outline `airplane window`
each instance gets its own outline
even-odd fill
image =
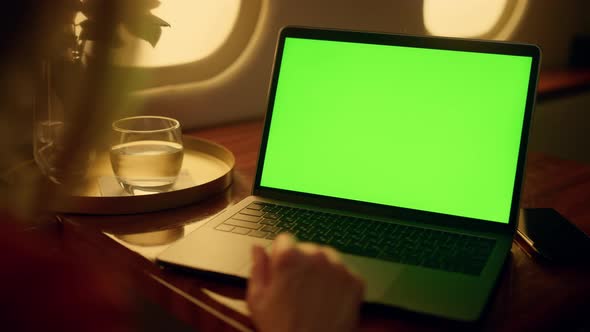
[[[518,24],[526,8],[528,0],[424,0],[424,6],[423,10],[424,18],[424,24],[428,32],[433,35],[456,37],[474,37],[492,39],[508,39]]]
[[[116,59],[116,64],[144,67],[158,67],[183,64],[197,61],[210,55],[226,41],[237,20],[241,0],[168,0],[161,2],[160,6],[152,10],[153,14],[168,22],[171,26],[162,29],[162,33],[157,45],[153,47],[146,41],[137,39],[123,32],[123,38],[134,41],[136,43],[125,43]],[[135,57],[124,56],[135,52]]]
[[[119,35],[123,41],[122,46],[113,50],[113,62],[123,75],[134,75],[141,78],[133,82],[133,89],[139,90],[205,80],[214,77],[232,64],[242,53],[253,37],[260,18],[266,9],[266,0],[161,0],[161,4],[150,12],[167,22],[172,26],[162,28],[161,37],[154,48],[147,42],[132,35],[120,26]],[[76,21],[81,21],[84,17],[79,17]]]

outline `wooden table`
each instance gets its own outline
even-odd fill
[[[584,69],[572,69],[550,70],[542,70],[539,79],[537,101],[542,101],[550,99],[558,98],[569,95],[587,91],[590,86],[590,69],[586,68]]]
[[[244,284],[230,280],[223,280],[210,276],[160,268],[150,260],[158,252],[209,217],[215,214],[229,204],[240,200],[249,194],[253,181],[262,127],[262,120],[246,122],[197,131],[190,134],[217,142],[234,152],[236,159],[233,185],[227,192],[202,202],[178,209],[130,216],[62,216],[58,232],[62,248],[85,258],[100,261],[108,271],[116,271],[124,276],[125,284],[181,321],[188,330],[242,331],[253,329],[248,317],[213,299],[208,291],[239,300],[244,298]],[[481,321],[475,324],[465,325],[385,307],[367,306],[363,308],[361,326],[363,330],[425,331],[447,329],[520,331],[537,330],[550,330],[569,327],[590,326],[586,316],[590,311],[590,268],[577,266],[554,266],[535,260],[515,243],[500,279],[498,286]],[[528,161],[522,207],[552,207],[590,234],[590,166],[539,155],[530,155]]]

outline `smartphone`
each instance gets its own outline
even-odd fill
[[[520,238],[532,252],[536,256],[555,263],[573,263],[590,264],[590,237],[552,208],[533,208],[531,209],[522,209],[520,214],[517,234]]]

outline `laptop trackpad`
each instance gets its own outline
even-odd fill
[[[271,241],[212,230],[207,230],[203,232],[192,233],[190,241],[180,241],[159,255],[158,259],[165,262],[207,271],[212,271],[244,277],[247,277],[247,273],[242,273],[240,268],[247,264],[251,259],[251,248],[253,244],[266,245]]]
[[[399,264],[391,263],[350,255],[342,254],[343,261],[351,270],[359,274],[365,280],[367,285],[366,289],[365,300],[375,302],[382,302],[378,300],[383,298],[388,290],[394,284],[401,272],[405,270],[405,266]],[[237,275],[246,278],[249,276],[252,264],[251,260],[248,260],[238,271]],[[270,252],[270,243],[266,249]]]
[[[245,263],[238,269],[237,274],[237,275],[244,278],[249,278],[253,263],[252,259],[249,259],[245,261]],[[272,242],[270,241],[266,241],[266,243],[260,243],[258,244],[266,248],[266,250],[269,255],[271,254],[272,246]]]
[[[378,260],[343,254],[343,259],[346,265],[352,270],[362,276],[366,283],[365,301],[377,302],[384,297],[388,289],[393,285],[400,275],[406,268],[404,265],[380,261]]]

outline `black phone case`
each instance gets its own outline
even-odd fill
[[[543,258],[556,263],[575,263],[590,264],[590,237],[552,208],[534,208],[532,209],[523,209],[519,219],[518,234],[537,254]]]

